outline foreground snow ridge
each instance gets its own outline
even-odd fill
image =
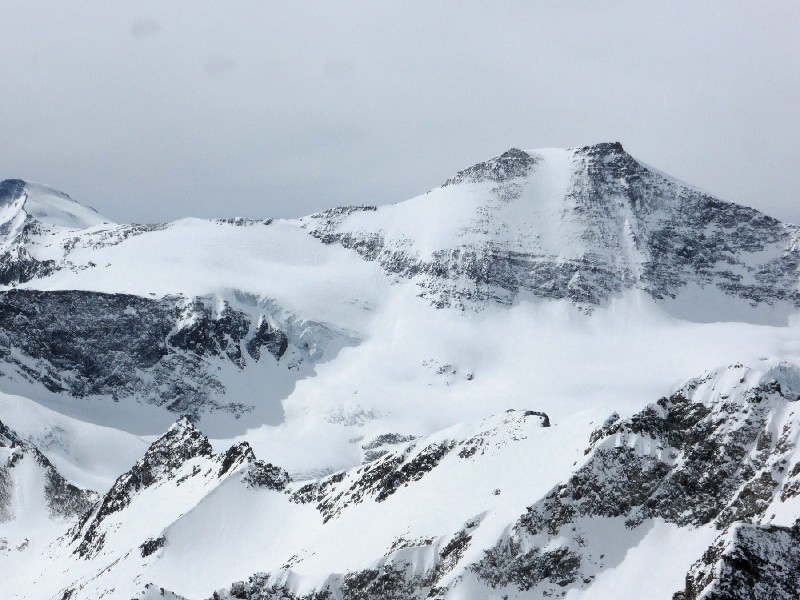
[[[800,415],[796,410],[800,371],[783,366],[762,373],[737,364],[694,379],[625,420],[614,413],[586,439],[585,455],[569,476],[526,505],[518,487],[532,468],[531,460],[547,445],[551,424],[546,414],[531,410],[509,410],[471,425],[455,426],[425,437],[402,441],[384,435],[385,452],[358,466],[312,481],[293,481],[284,469],[258,460],[245,442],[215,454],[208,439],[185,416],[152,444],[145,454],[78,518],[70,510],[76,500],[46,487],[43,495],[52,508],[50,518],[73,514],[44,552],[44,572],[36,578],[30,597],[96,598],[119,592],[148,598],[155,588],[137,583],[162,578],[202,581],[240,572],[254,563],[272,567],[221,589],[175,597],[220,598],[344,598],[551,597],[590,589],[594,580],[621,567],[628,553],[659,532],[709,545],[695,556],[682,556],[686,591],[673,590],[680,597],[714,597],[714,589],[743,589],[743,598],[764,589],[796,593],[795,516],[800,505],[800,462],[795,443],[800,433]],[[364,548],[347,555],[340,551],[348,539]],[[2,472],[6,481],[16,475],[20,467],[12,463]],[[17,437],[5,428],[4,447]],[[223,551],[237,554],[227,560],[215,555]],[[203,575],[211,567],[221,573]]]
[[[0,183],[0,571],[4,597],[23,599],[343,600],[597,598],[799,598],[800,416],[800,252],[798,227],[708,195],[636,161],[616,142],[578,148],[509,151],[459,172],[434,191],[396,205],[343,207],[295,220],[187,220],[153,225],[119,225],[49,187],[13,179]]]

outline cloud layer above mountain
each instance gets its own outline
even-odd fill
[[[342,204],[380,204],[403,200],[439,184],[457,169],[512,147],[567,147],[618,139],[635,155],[726,199],[752,205],[787,221],[800,221],[797,205],[800,122],[796,117],[800,66],[800,7],[788,1],[749,6],[722,2],[618,5],[613,11],[598,5],[444,3],[388,6],[365,2],[302,4],[260,2],[171,4],[144,2],[124,6],[91,0],[77,6],[54,2],[43,5],[14,0],[6,3],[0,26],[0,75],[4,86],[1,178],[17,177],[55,185],[118,221],[168,220],[183,216],[294,216]]]

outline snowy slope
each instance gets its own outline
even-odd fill
[[[91,507],[98,495],[93,492],[77,487],[65,479],[45,456],[34,446],[24,440],[4,423],[0,422],[0,577],[5,583],[12,582],[28,586],[44,563],[41,559],[48,545],[54,542],[74,520]]]
[[[128,469],[148,447],[149,441],[114,428],[102,427],[72,418],[47,408],[27,398],[0,393],[0,413],[5,424],[15,435],[41,452],[65,478],[79,486],[97,492],[105,492],[113,483],[120,473]]]
[[[450,364],[464,376],[481,360],[496,362],[495,347],[465,349],[464,339],[474,327],[517,338],[531,326],[549,337],[564,326],[580,332],[574,345],[587,343],[580,313],[604,312],[598,321],[615,328],[632,313],[657,335],[666,335],[658,322],[666,316],[698,322],[785,325],[799,304],[797,229],[748,208],[719,201],[637,162],[616,143],[565,150],[514,150],[463,171],[429,194],[392,206],[339,208],[295,221],[196,220],[154,225],[114,225],[87,209],[80,215],[85,229],[65,228],[51,208],[49,220],[35,222],[2,261],[8,293],[3,295],[0,328],[20,352],[0,360],[6,390],[29,397],[70,415],[141,434],[161,432],[179,413],[189,412],[208,421],[204,426],[214,436],[231,436],[261,425],[282,423],[297,398],[303,412],[317,395],[344,386],[351,397],[344,407],[343,389],[327,412],[340,411],[340,421],[361,421],[378,410],[345,376],[315,384],[309,379],[335,360],[338,374],[348,356],[355,369],[395,367],[376,380],[393,388],[424,377],[420,365],[435,371]],[[56,193],[35,196],[36,186],[13,181],[3,184],[7,206],[27,206],[36,198],[76,204]],[[709,360],[694,369],[773,355],[756,347],[745,356],[732,355],[711,337]],[[410,334],[426,337],[433,326],[446,346],[426,356]],[[287,340],[286,351],[276,347],[275,361],[261,359],[264,335]],[[655,378],[660,393],[693,371],[682,370]],[[647,369],[666,352],[637,352],[624,360],[641,360]],[[70,338],[71,351],[46,347],[51,338]],[[541,354],[545,345],[517,339],[526,352]],[[430,312],[425,303],[451,310]],[[368,390],[374,405],[379,391]],[[549,378],[544,368],[534,379]],[[313,388],[297,394],[297,385]],[[107,403],[109,396],[125,408]],[[597,382],[580,377],[587,387]]]
[[[390,206],[339,208],[295,220],[182,220],[168,224],[117,225],[55,190],[15,180],[0,183],[0,419],[8,431],[1,461],[6,514],[0,526],[0,570],[13,598],[211,598],[354,599],[605,598],[651,585],[653,597],[713,597],[714,590],[742,589],[739,556],[786,556],[800,512],[796,445],[800,427],[794,407],[800,393],[799,230],[749,208],[723,202],[638,162],[615,143],[564,150],[513,150],[464,170],[423,196]],[[81,491],[89,509],[54,513],[49,505],[48,476]],[[792,587],[784,577],[763,576],[769,589]]]
[[[663,587],[663,598],[681,589],[687,573],[709,546],[723,545],[742,523],[790,528],[798,511],[798,456],[800,371],[782,364],[764,371],[733,365],[687,382],[670,396],[647,406],[627,420],[613,414],[590,434],[568,426],[555,426],[539,411],[508,411],[479,422],[452,427],[417,440],[384,437],[361,445],[375,452],[365,464],[313,481],[291,481],[283,469],[258,461],[245,443],[214,455],[208,440],[184,418],[151,446],[146,453],[70,531],[46,551],[46,563],[33,588],[18,597],[59,597],[70,589],[71,598],[95,598],[114,593],[134,598],[150,581],[184,598],[208,598],[218,587],[222,598],[322,598],[326,592],[342,598],[477,598],[594,597],[593,586],[618,585],[629,558]],[[762,542],[762,552],[779,552],[783,540]],[[641,576],[634,567],[627,577]]]

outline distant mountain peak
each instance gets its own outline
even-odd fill
[[[67,194],[42,184],[29,182],[19,179],[0,180],[0,236],[8,230],[10,222],[33,220],[48,227],[59,227],[71,229],[83,229],[100,224],[113,222],[101,215],[97,211],[74,200]]]
[[[77,202],[64,193],[43,185],[29,182],[19,179],[8,179],[0,182],[0,285],[21,283],[54,271],[56,261],[48,256],[46,252],[32,251],[36,245],[40,249],[52,246],[52,234],[59,232],[68,235],[101,225],[114,223],[93,209]]]
[[[7,179],[0,182],[0,207],[9,204],[23,195],[26,182],[20,179]]]
[[[606,142],[572,149],[511,150],[461,171],[419,203],[416,199],[367,212],[331,211],[314,216],[319,225],[309,232],[326,244],[338,243],[359,253],[365,260],[376,261],[398,279],[415,279],[421,293],[437,307],[483,308],[488,300],[511,305],[521,292],[543,300],[568,300],[588,312],[633,288],[644,291],[657,301],[673,302],[686,290],[698,287],[720,292],[734,303],[772,306],[781,302],[791,311],[800,305],[800,292],[796,290],[797,230],[753,209],[717,199],[642,164],[624,150],[621,142]],[[680,302],[681,317],[704,321],[695,303]]]

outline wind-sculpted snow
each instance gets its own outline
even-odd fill
[[[510,305],[521,293],[548,300],[567,299],[587,309],[604,304],[625,290],[639,288],[657,300],[674,299],[690,284],[714,289],[750,305],[783,303],[800,307],[800,293],[796,287],[800,258],[797,229],[746,207],[720,201],[638,163],[616,142],[563,151],[523,151],[515,149],[463,171],[427,196],[392,207],[337,209],[314,215],[308,226],[310,233],[327,244],[339,244],[382,266],[392,277],[415,280],[421,295],[438,307],[453,306],[479,308],[488,300]],[[412,211],[420,214],[419,222],[410,227]]]

